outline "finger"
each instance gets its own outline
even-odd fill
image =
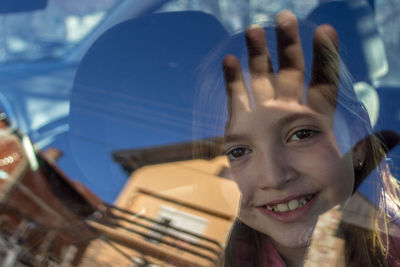
[[[298,28],[298,24],[296,16],[289,11],[281,11],[276,18],[276,31],[278,50],[279,67],[278,76],[278,83],[277,96],[296,98],[300,101],[303,93],[305,68],[300,36]]]
[[[272,65],[266,41],[265,32],[261,26],[254,24],[249,27],[246,31],[246,42],[247,46],[249,67],[251,75],[251,85],[254,101],[256,103],[262,103],[266,99],[272,98],[274,95],[273,88],[270,81],[274,78],[274,74]]]
[[[249,62],[249,67],[252,75],[256,77],[261,76],[268,77],[268,74],[273,74],[273,69],[267,45],[264,29],[259,25],[253,23],[246,31],[246,40]]]
[[[243,75],[241,70],[240,63],[236,57],[232,55],[227,55],[223,60],[223,69],[226,88],[228,99],[228,113],[230,120],[238,113],[245,111],[250,109],[250,100],[248,91],[244,81]]]
[[[315,94],[314,90],[318,90],[318,93],[325,97],[334,107],[336,106],[338,90],[339,76],[339,64],[338,41],[337,33],[331,25],[321,25],[316,29],[313,40],[313,58],[311,79],[310,79],[308,95]]]

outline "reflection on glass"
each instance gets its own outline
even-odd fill
[[[0,114],[0,266],[28,263],[37,266],[61,265],[98,266],[273,266],[376,266],[395,265],[398,240],[398,184],[393,176],[399,138],[395,132],[378,130],[398,128],[397,88],[382,85],[392,73],[393,56],[387,62],[369,3],[336,1],[201,1],[195,0],[149,1],[148,6],[157,14],[127,20],[104,33],[87,52],[79,66],[61,66],[55,61],[36,73],[36,63],[13,70],[5,68],[2,78],[4,98],[12,103],[19,121],[31,126],[36,145],[9,123],[5,114]],[[44,50],[60,56],[61,40],[69,45],[81,42],[94,27],[109,15],[113,0],[90,2],[54,0],[47,7],[56,13],[43,19],[54,22],[54,31],[30,13],[20,17],[35,22],[28,26],[16,23],[20,32],[6,35],[7,60],[34,59],[41,57]],[[275,14],[284,8],[292,9],[300,21],[298,31],[294,14],[282,12],[274,24]],[[243,27],[255,22],[262,24],[265,29],[254,25],[243,33]],[[202,12],[163,13],[182,10],[197,10]],[[68,178],[55,164],[60,165],[73,179]],[[390,1],[380,1],[378,7],[389,5]],[[316,25],[333,22],[334,27]],[[58,17],[59,8],[68,13]],[[38,39],[40,46],[30,44]]]

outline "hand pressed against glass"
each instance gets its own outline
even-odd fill
[[[345,120],[335,113],[338,84],[339,65],[336,33],[332,27],[324,25],[317,28],[313,40],[313,63],[311,79],[307,89],[305,102],[303,101],[304,79],[305,67],[296,17],[288,11],[284,11],[277,15],[276,27],[279,67],[276,75],[273,71],[266,43],[264,30],[258,26],[250,27],[246,32],[249,67],[251,78],[251,90],[247,90],[237,57],[230,55],[226,56],[223,63],[228,99],[229,118],[225,134],[225,149],[231,165],[232,174],[242,193],[239,216],[240,220],[252,228],[269,236],[280,253],[284,256],[297,249],[302,250],[307,246],[319,215],[331,208],[346,201],[351,195],[354,187],[354,167],[358,160],[364,161],[363,149],[357,146],[344,155],[340,151],[339,146],[351,147],[351,135],[348,130]],[[334,134],[334,118],[336,127],[341,129],[340,137]]]

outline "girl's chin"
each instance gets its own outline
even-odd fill
[[[286,247],[286,248],[295,249],[306,248],[311,242],[312,235],[314,231],[316,224],[318,220],[318,217],[311,217],[306,221],[299,223],[278,223],[278,225],[272,225],[270,220],[266,220],[263,216],[259,217],[259,214],[256,213],[256,216],[240,217],[241,221],[251,228],[254,229],[263,234],[270,239],[275,246]],[[244,216],[244,213],[240,214]]]
[[[269,238],[276,247],[286,248],[291,249],[303,249],[308,247],[311,243],[312,235],[315,227],[313,226],[309,226],[308,228],[302,229],[298,231],[292,231],[287,233],[277,232],[276,235],[274,233],[264,234],[269,237]]]

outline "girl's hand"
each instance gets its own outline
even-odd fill
[[[234,120],[237,115],[244,111],[255,109],[271,99],[277,99],[287,102],[292,101],[309,106],[319,112],[332,114],[335,109],[338,90],[339,71],[338,42],[336,31],[330,25],[322,25],[317,28],[313,39],[313,53],[312,74],[308,87],[304,86],[305,67],[297,20],[294,14],[288,11],[282,11],[277,15],[276,28],[279,68],[275,75],[266,43],[264,28],[257,25],[250,26],[246,32],[246,38],[248,53],[248,61],[251,78],[251,91],[246,86],[238,59],[232,55],[227,55],[223,61],[223,67],[228,97],[228,105],[230,121]],[[332,107],[323,104],[322,97],[327,96]],[[306,88],[306,99],[302,99]]]

